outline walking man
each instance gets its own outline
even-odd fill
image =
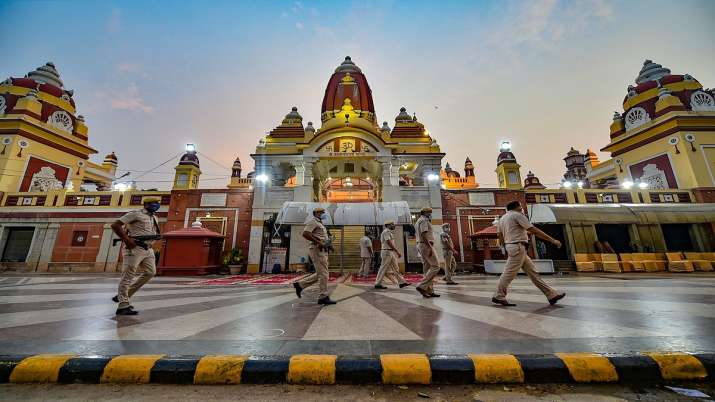
[[[417,291],[425,298],[441,296],[433,292],[433,281],[440,269],[436,252],[434,248],[434,240],[433,227],[431,223],[432,208],[427,207],[420,210],[420,216],[415,225],[417,233],[417,246],[423,265],[423,279],[416,287]]]
[[[361,277],[367,277],[370,273],[372,267],[373,255],[372,238],[368,237],[366,232],[364,236],[360,239],[361,261],[361,268],[358,274]]]
[[[145,236],[158,238],[160,231],[155,214],[161,206],[159,197],[145,197],[143,201],[144,209],[131,211],[121,217],[111,225],[112,230],[125,243],[122,273],[118,287],[118,294],[112,300],[119,303],[115,315],[135,315],[139,313],[129,304],[129,299],[146,283],[155,275],[156,271],[154,251],[152,247],[153,240],[139,240],[135,238]]]
[[[532,234],[560,248],[562,243],[532,225],[524,214],[521,204],[517,201],[513,201],[507,204],[507,212],[498,220],[497,230],[500,243],[504,245],[508,256],[505,268],[500,277],[497,289],[492,299],[493,303],[505,306],[516,306],[505,299],[510,284],[522,268],[534,285],[544,294],[551,305],[555,304],[564,297],[566,293],[559,293],[543,281],[536,271],[535,265],[527,254],[527,250],[529,239],[528,235]]]
[[[446,223],[442,225],[442,231],[440,235],[441,242],[444,260],[445,260],[445,280],[447,285],[457,285],[457,282],[453,281],[452,277],[456,271],[457,264],[455,256],[459,254],[454,245],[450,235],[450,224]]]
[[[402,256],[396,247],[394,241],[395,221],[386,221],[385,228],[381,234],[380,238],[381,244],[381,264],[379,269],[374,287],[376,289],[388,289],[381,284],[385,276],[390,276],[392,280],[398,283],[400,289],[410,285],[402,276],[399,271],[398,260]]]
[[[328,265],[328,253],[331,247],[327,242],[328,238],[328,232],[322,221],[325,211],[321,206],[313,210],[313,215],[308,222],[302,234],[304,238],[310,242],[309,251],[309,255],[315,267],[315,272],[301,281],[293,284],[298,298],[301,298],[302,291],[313,284],[318,283],[320,293],[318,300],[318,304],[323,305],[331,305],[337,303],[329,298],[328,289],[329,268]]]

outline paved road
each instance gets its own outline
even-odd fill
[[[120,385],[50,385],[38,384],[26,385],[4,384],[0,386],[0,400],[17,401],[46,401],[50,395],[52,400],[73,401],[164,401],[241,401],[385,401],[395,402],[406,401],[449,401],[453,402],[506,401],[564,401],[583,402],[594,401],[605,402],[628,401],[683,401],[704,400],[680,396],[662,387],[630,387],[606,384],[598,385],[544,385],[526,386],[522,385],[496,386],[475,385],[469,386],[402,386],[369,385],[351,386],[344,385],[328,386],[257,385],[220,386]],[[715,395],[715,387],[711,384],[684,385],[697,389],[709,395]],[[420,393],[431,398],[419,397]]]
[[[115,304],[109,299],[115,294],[117,278],[109,276],[63,275],[0,276],[0,354],[71,353],[96,354],[156,353],[179,354],[229,353],[234,354],[283,354],[306,353],[367,354],[418,352],[440,354],[485,353],[523,353],[578,352],[623,353],[650,350],[677,350],[689,352],[715,352],[715,274],[677,274],[568,275],[546,279],[556,287],[567,292],[567,297],[556,306],[550,306],[525,277],[515,280],[509,298],[519,306],[508,308],[492,306],[490,300],[497,278],[481,276],[461,276],[459,286],[438,285],[437,289],[444,297],[424,300],[412,287],[379,291],[368,285],[338,283],[331,286],[338,305],[322,307],[315,304],[316,293],[309,289],[302,299],[297,299],[291,285],[253,285],[209,286],[192,283],[196,278],[155,278],[131,301],[141,315],[130,317],[114,317]]]

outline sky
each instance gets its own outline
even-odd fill
[[[678,74],[691,74],[706,87],[715,87],[715,1],[508,0],[490,1],[119,1],[0,1],[0,77],[20,77],[48,61],[54,61],[67,88],[74,89],[78,113],[86,116],[91,145],[99,151],[92,159],[99,162],[110,151],[117,152],[121,173],[129,172],[141,188],[170,188],[175,164],[186,143],[196,143],[203,173],[200,188],[224,188],[234,159],[239,156],[247,173],[254,166],[250,156],[258,143],[295,105],[306,121],[320,122],[320,105],[330,75],[347,54],[364,71],[372,90],[378,120],[392,126],[401,106],[416,114],[447,155],[442,161],[461,171],[467,155],[475,162],[477,181],[483,186],[496,186],[495,164],[500,141],[510,139],[524,177],[530,169],[546,184],[558,184],[565,170],[562,160],[569,148],[598,150],[607,144],[613,111],[622,112],[622,101],[645,59],[651,59]]]

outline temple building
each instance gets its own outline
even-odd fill
[[[611,159],[590,166],[586,178],[592,188],[612,188],[618,186],[640,186],[652,189],[690,189],[698,202],[715,202],[713,191],[715,184],[715,101],[713,89],[705,89],[697,79],[688,74],[671,74],[671,70],[647,59],[635,80],[635,85],[629,85],[623,103],[623,113],[615,112],[610,127],[610,142],[601,150],[610,153]]]
[[[107,155],[101,165],[88,160],[90,156],[98,152],[89,145],[89,131],[83,116],[78,114],[73,96],[75,91],[66,88],[54,64],[50,62],[28,73],[22,78],[8,78],[0,84],[0,173],[0,192],[46,191],[66,188],[79,190],[83,185],[90,185],[99,190],[110,190],[118,165],[118,160],[114,152]],[[27,205],[27,199],[17,200]]]
[[[394,122],[379,121],[369,84],[363,70],[348,57],[330,74],[320,109],[320,123],[305,122],[297,106],[291,107],[268,134],[257,138],[253,171],[246,174],[238,157],[226,172],[225,188],[201,189],[201,157],[195,144],[188,144],[176,163],[170,191],[141,191],[117,181],[118,157],[110,152],[99,165],[88,160],[96,151],[88,144],[88,129],[52,62],[18,78],[8,78],[0,87],[0,268],[41,272],[115,272],[121,265],[121,246],[109,225],[128,210],[141,208],[145,196],[161,196],[159,221],[163,234],[199,225],[212,233],[212,258],[219,261],[218,250],[250,273],[303,270],[308,264],[307,242],[300,235],[311,210],[319,205],[327,210],[326,224],[334,241],[329,263],[332,271],[355,271],[360,265],[358,240],[366,233],[376,239],[385,220],[397,221],[396,245],[404,254],[399,263],[401,270],[421,271],[413,225],[421,208],[431,206],[435,231],[448,222],[461,266],[470,270],[482,268],[485,260],[503,258],[493,228],[510,201],[520,200],[533,223],[565,244],[560,250],[533,238],[529,253],[564,270],[574,269],[576,255],[611,250],[617,252],[715,251],[715,105],[712,92],[689,75],[674,75],[666,68],[647,60],[610,126],[610,142],[601,150],[611,157],[601,162],[595,152],[582,146],[570,149],[563,160],[566,169],[560,184],[546,186],[531,170],[522,178],[519,144],[503,141],[491,162],[499,184],[490,188],[479,184],[475,164],[468,157],[461,172],[443,161],[445,154],[418,116],[404,107],[394,113]],[[164,252],[163,244],[157,243],[157,252]]]
[[[367,227],[377,231],[390,210],[409,225],[410,215],[425,207],[432,207],[434,222],[441,223],[440,177],[442,154],[439,146],[422,123],[404,107],[399,110],[391,129],[386,121],[379,126],[370,86],[364,72],[347,56],[328,79],[320,111],[321,121],[319,129],[309,122],[305,126],[297,107],[293,107],[278,126],[260,141],[252,157],[255,161],[255,177],[252,221],[250,251],[248,258],[249,270],[258,272],[260,264],[273,257],[265,256],[266,244],[283,245],[288,256],[288,265],[295,266],[305,262],[307,243],[301,239],[302,224],[315,204],[330,205],[331,225],[340,228],[333,231],[339,243],[350,255],[342,254],[341,262],[353,259],[360,251],[354,247]],[[408,260],[417,258],[414,244],[406,256]],[[293,219],[289,216],[299,210],[300,214]]]

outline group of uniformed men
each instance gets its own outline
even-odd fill
[[[136,238],[159,236],[160,232],[155,213],[160,209],[160,198],[144,198],[144,209],[127,213],[112,224],[112,229],[124,243],[123,270],[117,294],[112,301],[119,303],[116,315],[135,315],[139,313],[129,304],[129,298],[156,274],[155,257],[151,242],[141,243]],[[523,213],[520,202],[514,201],[507,205],[507,213],[500,218],[497,228],[499,239],[508,258],[491,302],[505,306],[514,306],[506,300],[507,288],[522,268],[537,288],[542,291],[551,305],[563,298],[566,293],[559,293],[544,282],[536,272],[535,266],[527,254],[528,235],[532,234],[561,248],[561,243],[532,225]],[[318,207],[313,210],[312,216],[307,223],[302,235],[310,243],[309,255],[315,267],[315,273],[294,284],[296,295],[300,298],[304,289],[317,283],[319,288],[318,304],[323,305],[337,304],[329,297],[328,288],[329,273],[328,256],[332,248],[326,227],[322,222],[325,216],[325,208]],[[441,297],[434,290],[433,282],[440,269],[434,245],[434,235],[431,220],[432,208],[423,208],[415,225],[417,238],[417,249],[423,264],[423,278],[416,286],[416,290],[425,298]],[[391,277],[401,289],[410,285],[399,272],[398,261],[402,256],[395,243],[394,232],[396,226],[394,221],[386,221],[380,237],[380,251],[381,263],[374,285],[374,289],[387,289],[382,283],[386,276]],[[444,224],[440,236],[445,266],[445,280],[448,285],[456,285],[452,278],[456,268],[456,257],[458,253],[451,239],[449,224]],[[363,259],[360,275],[368,276],[372,259],[372,242],[367,236],[360,240],[365,252],[360,254]]]

